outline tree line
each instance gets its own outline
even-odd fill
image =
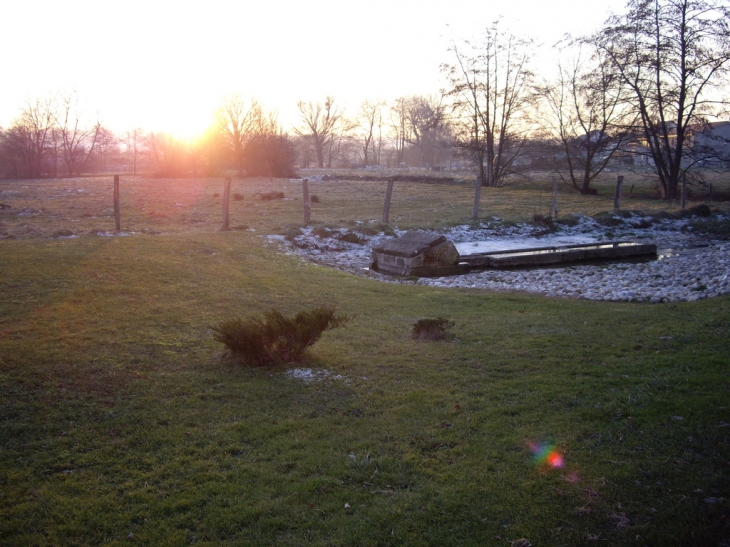
[[[294,177],[297,167],[308,168],[404,166],[435,168],[456,156],[448,144],[451,137],[450,125],[442,98],[434,96],[412,96],[400,98],[389,105],[384,101],[364,101],[354,116],[348,117],[332,96],[318,102],[298,102],[300,124],[290,132],[284,131],[275,113],[268,111],[256,100],[232,94],[223,100],[209,129],[196,139],[181,139],[164,132],[149,132],[139,128],[117,135],[98,122],[84,123],[76,97],[72,95],[38,100],[27,104],[7,130],[0,129],[0,175],[9,178],[35,178],[79,175],[83,173],[126,172],[135,175],[143,173],[161,177],[212,176],[228,173],[251,176]]]
[[[0,132],[0,175],[18,177],[73,175],[89,171],[118,170],[120,164],[135,174],[140,170],[162,176],[209,176],[232,170],[246,175],[293,176],[297,167],[419,167],[433,169],[456,165],[474,170],[482,185],[500,187],[513,176],[529,169],[551,169],[565,183],[582,192],[591,193],[591,182],[613,162],[643,165],[655,172],[658,186],[666,199],[676,198],[681,179],[698,167],[730,167],[730,121],[717,122],[728,115],[728,72],[730,65],[729,0],[629,0],[624,14],[611,16],[599,31],[589,36],[569,37],[555,47],[559,58],[552,78],[539,78],[533,65],[534,40],[512,34],[494,22],[479,38],[450,44],[451,62],[441,66],[444,86],[439,94],[402,97],[393,101],[365,100],[351,116],[330,96],[319,102],[298,102],[299,124],[285,132],[274,115],[254,100],[235,95],[223,100],[210,131],[192,143],[164,134],[136,130],[117,136],[97,122],[83,125],[74,96],[36,101],[27,105],[9,128]]]

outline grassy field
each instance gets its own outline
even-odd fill
[[[301,184],[295,181],[234,181],[231,232],[219,232],[221,180],[172,181],[122,178],[122,227],[131,237],[98,237],[113,230],[110,179],[1,182],[0,202],[12,206],[0,212],[0,429],[0,545],[285,545],[368,546],[403,545],[504,546],[525,537],[535,546],[582,545],[721,546],[730,540],[730,349],[730,299],[726,297],[683,304],[645,305],[559,300],[524,295],[385,284],[300,261],[269,248],[260,237],[301,221]],[[343,328],[327,332],[301,365],[246,369],[228,359],[209,328],[223,319],[261,313],[273,306],[287,314],[318,305],[336,305],[339,313],[357,316]],[[406,183],[397,185],[390,217],[400,228],[463,222],[471,211],[471,188]],[[321,202],[313,207],[313,220],[336,224],[380,219],[384,184],[343,182],[311,182]],[[511,220],[527,220],[548,195],[545,183],[483,192],[483,211]],[[453,342],[416,342],[409,337],[412,324],[426,316],[455,320]],[[608,180],[598,196],[564,195],[560,212],[592,212],[611,209],[612,191]],[[550,446],[565,459],[562,468],[541,463],[532,452],[536,444]],[[646,210],[668,209],[662,201],[631,198],[625,207]],[[282,190],[289,199],[263,202],[259,193]],[[314,372],[311,382],[296,378],[294,366]]]

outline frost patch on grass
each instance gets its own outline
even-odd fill
[[[325,379],[343,380],[346,378],[341,375],[332,373],[332,372],[325,369],[323,370],[316,371],[310,368],[297,368],[288,370],[283,374],[288,378],[302,381],[306,383],[311,383],[315,381],[321,381]]]
[[[134,235],[134,233],[130,232],[119,232],[117,233],[113,232],[99,231],[95,231],[96,235],[102,237],[121,237]]]

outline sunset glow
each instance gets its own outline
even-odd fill
[[[567,33],[591,32],[606,19],[610,10],[619,10],[625,2],[616,0],[601,2],[601,10],[586,10],[582,0],[562,0],[550,3],[534,0],[498,5],[459,0],[447,4],[375,0],[366,6],[323,0],[301,3],[282,2],[171,2],[131,0],[123,3],[103,3],[87,0],[64,2],[31,0],[4,5],[0,47],[4,53],[3,80],[14,84],[0,87],[0,126],[7,127],[28,101],[75,90],[88,118],[98,119],[113,131],[124,132],[138,126],[149,131],[166,131],[180,137],[190,137],[205,130],[223,97],[232,93],[254,98],[279,114],[280,121],[287,130],[298,123],[297,101],[318,101],[329,95],[353,113],[364,99],[392,100],[409,94],[437,94],[443,84],[439,70],[440,63],[449,60],[448,43],[474,37],[499,16],[509,31],[530,36],[543,46],[535,48],[536,56],[550,55],[550,46]],[[51,57],[53,51],[61,49],[71,55]]]

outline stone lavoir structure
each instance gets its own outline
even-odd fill
[[[461,256],[455,246],[442,235],[414,231],[397,238],[388,240],[373,248],[371,268],[378,272],[396,276],[441,277],[468,273],[473,269],[481,269],[520,268],[559,265],[595,260],[619,260],[642,257],[657,257],[657,248],[655,244],[626,241],[540,247],[536,248],[504,250]]]
[[[459,263],[459,253],[453,243],[449,241],[443,235],[414,231],[397,238],[388,240],[373,248],[371,268],[377,272],[401,276],[436,277],[454,275],[469,272],[469,267]]]

